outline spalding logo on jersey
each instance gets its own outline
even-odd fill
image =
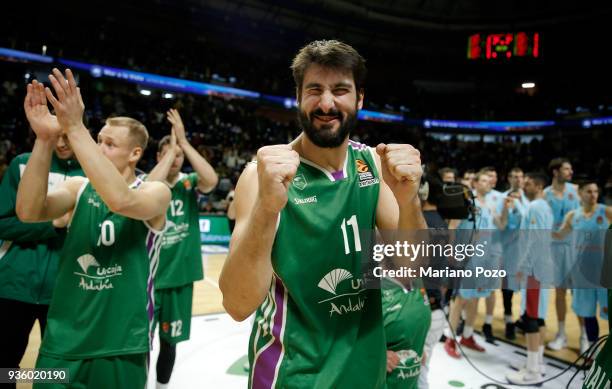
[[[575,199],[574,198],[573,194],[571,193],[568,194],[568,199],[571,200]]]
[[[169,329],[170,326],[168,322],[163,322],[161,328],[162,326],[162,330],[165,334],[166,333],[170,330]]]
[[[377,184],[379,183],[379,179],[374,177],[374,176],[370,170],[369,165],[364,161],[360,159],[356,159],[356,168],[358,173],[359,179],[359,187],[361,188]]]
[[[598,216],[596,220],[597,220],[597,224],[602,224],[603,222],[603,218],[600,214],[600,216]]]
[[[190,190],[192,189],[192,185],[190,181],[188,179],[183,181],[183,184],[186,190]]]
[[[302,190],[307,186],[307,182],[303,174],[300,173],[294,177],[292,182],[295,187],[300,190]]]

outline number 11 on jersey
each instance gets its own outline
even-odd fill
[[[356,215],[353,215],[347,220],[343,218],[341,226],[343,237],[344,242],[345,254],[350,254],[350,250],[347,233],[347,225],[351,225],[353,232],[354,244],[355,248],[355,252],[361,252],[361,244],[360,240],[359,229]]]

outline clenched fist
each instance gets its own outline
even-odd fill
[[[284,208],[288,200],[287,191],[290,183],[295,175],[300,163],[299,154],[289,145],[273,145],[260,148],[257,153],[257,166],[259,190],[258,191],[258,199],[262,207],[271,212],[278,213]]]
[[[382,177],[393,193],[399,205],[407,204],[411,204],[417,195],[423,170],[421,165],[420,152],[412,146],[408,144],[390,144],[388,145],[380,143],[376,148],[377,153],[381,159]]]

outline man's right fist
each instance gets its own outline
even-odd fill
[[[300,163],[299,154],[289,145],[273,145],[260,148],[257,153],[257,162],[258,182],[259,186],[258,193],[258,199],[262,207],[267,210],[274,213],[279,213],[285,206],[288,200],[287,193],[288,187],[296,173],[298,167]]]

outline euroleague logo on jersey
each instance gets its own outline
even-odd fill
[[[358,175],[359,181],[359,187],[361,188],[377,184],[379,183],[379,179],[375,177],[370,170],[369,165],[365,161],[360,159],[356,159],[356,167]]]

